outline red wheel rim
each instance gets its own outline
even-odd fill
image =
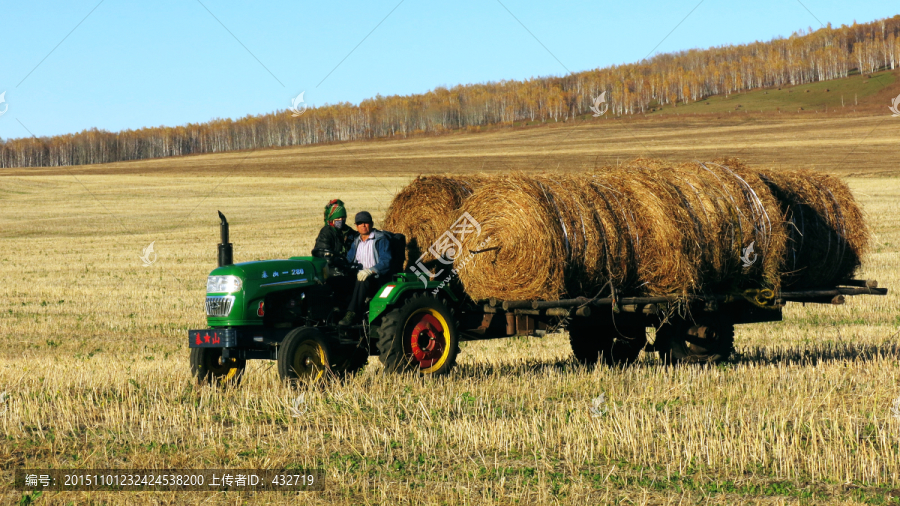
[[[439,319],[429,313],[420,313],[412,316],[407,326],[409,330],[406,336],[406,341],[409,345],[409,349],[412,359],[416,361],[421,369],[427,369],[439,362],[444,357],[447,346],[447,340],[444,327]]]

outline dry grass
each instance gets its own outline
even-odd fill
[[[789,306],[784,322],[740,327],[737,335],[738,363],[718,368],[664,368],[645,355],[634,368],[586,370],[575,365],[565,335],[464,344],[458,368],[448,377],[431,380],[382,375],[376,358],[350,382],[306,391],[310,410],[299,419],[288,411],[298,392],[280,384],[270,363],[251,362],[242,389],[224,392],[195,387],[189,375],[185,329],[203,327],[204,281],[215,260],[218,208],[230,218],[236,261],[306,254],[311,249],[324,201],[340,196],[351,213],[368,208],[379,226],[392,196],[409,178],[302,178],[93,176],[0,177],[0,388],[8,392],[7,409],[0,417],[3,504],[23,497],[9,488],[12,470],[19,467],[148,468],[316,466],[327,470],[329,491],[300,497],[310,504],[605,503],[702,503],[885,502],[900,488],[900,421],[890,416],[890,405],[900,394],[900,352],[897,348],[900,298],[900,180],[859,178],[849,182],[867,213],[876,238],[862,274],[894,289],[888,297],[852,297],[844,307]],[[65,493],[41,497],[38,504],[283,504],[290,498],[274,493],[252,494],[162,493]],[[159,257],[151,267],[144,267],[138,256],[152,240]],[[591,400],[605,393],[607,413],[593,418]]]

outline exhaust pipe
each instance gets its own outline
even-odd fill
[[[233,247],[229,240],[229,226],[226,217],[218,210],[218,214],[221,220],[220,228],[221,232],[221,242],[218,246],[218,266],[220,267],[234,264],[233,263]]]

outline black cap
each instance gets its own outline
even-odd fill
[[[366,223],[372,225],[373,223],[372,217],[370,213],[366,211],[362,211],[357,213],[355,217],[355,224]]]

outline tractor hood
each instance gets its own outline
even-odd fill
[[[232,286],[233,291],[217,291],[217,287],[207,292],[206,307],[208,324],[214,327],[248,325],[262,325],[264,313],[263,303],[267,294],[284,290],[311,286],[323,281],[324,260],[312,257],[294,257],[286,259],[246,262],[218,267],[210,273],[209,277],[234,276],[240,280],[239,286]]]

